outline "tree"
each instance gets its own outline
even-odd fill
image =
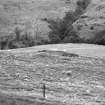
[[[81,0],[77,2],[77,7],[75,11],[74,12],[70,11],[66,12],[65,16],[61,19],[57,18],[56,20],[50,19],[45,18],[41,20],[48,22],[46,23],[50,24],[48,26],[50,29],[49,35],[48,35],[51,42],[52,43],[58,43],[67,42],[65,41],[70,42],[80,42],[81,40],[80,38],[75,31],[72,24],[82,15],[84,11],[87,7],[90,2],[90,0]]]
[[[91,43],[99,44],[104,45],[105,45],[105,30],[103,30],[95,34],[94,38],[91,39]]]
[[[67,12],[64,18],[62,19],[55,19],[57,20],[49,19],[43,19],[43,21],[45,21],[49,24],[48,27],[49,27],[51,31],[49,33],[49,38],[52,43],[59,43],[64,41],[62,40],[66,39],[64,38],[68,36],[70,30],[74,29],[73,28],[72,24],[76,19],[75,14],[74,16],[73,12]]]

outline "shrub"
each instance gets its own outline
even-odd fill
[[[14,31],[14,35],[10,34],[11,35],[5,36],[2,38],[5,40],[2,41],[1,39],[0,44],[0,49],[13,49],[20,48],[31,47],[37,45],[45,44],[50,43],[48,41],[43,39],[42,37],[38,37],[38,39],[37,39],[28,33],[26,31],[22,36],[22,30],[21,30],[18,28],[17,27]],[[10,37],[9,39],[8,36],[9,37]]]
[[[77,6],[75,12],[76,17],[79,18],[85,11],[89,4],[90,4],[91,0],[81,0],[77,1]]]
[[[77,0],[77,5],[78,7],[83,9],[86,10],[87,6],[90,4],[91,0],[79,0],[78,2]]]
[[[8,49],[9,45],[8,47],[10,41],[14,40],[13,39],[13,36],[12,35],[8,36],[10,35],[6,36],[1,36],[0,39],[1,39],[0,42],[0,49]]]
[[[90,2],[89,1],[91,0],[81,0],[83,1],[78,1],[77,3],[77,7],[75,11],[73,12],[70,11],[66,12],[65,17],[64,15],[63,19],[55,19],[57,20],[49,19],[42,19],[42,20],[47,22],[49,24],[48,27],[49,27],[51,31],[49,32],[49,36],[48,34],[51,43],[55,43],[70,42],[74,42],[72,43],[80,42],[82,41],[73,28],[72,24],[83,14],[84,9],[86,9],[86,8]]]
[[[49,19],[42,19],[45,21],[49,24],[48,27],[49,27],[51,31],[49,33],[49,35],[48,35],[51,42],[52,43],[59,43],[64,42],[62,41],[66,38],[64,37],[67,37],[70,32],[69,31],[73,29],[72,23],[76,20],[75,14],[74,16],[72,12],[67,12],[65,17],[62,19],[55,19],[57,20]]]
[[[95,34],[94,38],[91,39],[91,43],[98,44],[105,45],[105,30],[103,30]]]
[[[81,38],[79,37],[75,31],[70,33],[70,34],[72,34],[66,37],[65,38],[63,42],[66,43],[70,43],[68,42],[73,43],[82,43],[83,42]]]
[[[21,32],[22,32],[17,26],[14,31],[14,32],[16,36],[15,35],[15,40],[19,41],[21,38]]]
[[[65,35],[64,34],[67,27],[67,23],[66,25],[65,21],[63,21],[60,19],[52,20],[54,19],[42,19],[45,21],[49,24],[48,27],[49,27],[51,31],[49,33],[49,38],[51,42],[55,43],[59,42],[58,43],[62,40],[64,39]]]

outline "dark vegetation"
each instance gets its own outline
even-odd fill
[[[96,44],[105,45],[105,30],[103,30],[99,32],[94,35],[94,38],[88,39],[84,39],[79,37],[78,32],[76,32],[76,29],[75,31],[72,24],[81,17],[82,18],[84,18],[87,16],[83,17],[80,16],[85,12],[85,11],[90,2],[90,0],[79,0],[81,1],[77,1],[77,6],[75,11],[73,12],[70,11],[66,13],[63,19],[58,19],[54,20],[45,18],[45,19],[42,20],[45,21],[49,24],[49,28],[52,30],[49,32],[49,34],[50,43],[85,43]],[[79,26],[78,28],[80,31],[81,27],[81,26]],[[95,29],[94,28],[92,25],[91,30]]]
[[[78,54],[70,53],[63,51],[54,51],[46,50],[42,50],[37,52],[45,53],[49,53],[59,55],[65,57],[79,57],[79,55]]]
[[[90,2],[90,0],[80,0],[82,1],[78,1],[77,4],[76,10],[73,12],[70,11],[66,13],[66,14],[63,19],[58,19],[54,20],[45,18],[45,19],[42,20],[45,21],[49,24],[49,28],[52,30],[49,32],[49,38],[51,43],[70,43],[68,42],[73,43],[79,43],[83,42],[83,39],[80,38],[77,33],[74,29],[72,24],[84,13],[87,7]]]
[[[103,30],[95,34],[94,38],[91,39],[90,43],[98,44],[101,45],[105,45],[105,30]]]
[[[48,42],[45,40],[43,40],[43,38],[39,36],[39,38],[40,39],[36,40],[36,37],[31,35],[30,34],[26,32],[23,34],[22,35],[22,30],[20,30],[17,26],[14,31],[14,35],[10,34],[9,36],[3,36],[3,38],[1,38],[0,43],[0,49],[13,49],[20,48],[31,47],[37,45],[41,45],[42,43],[45,44]]]
[[[24,32],[24,34],[22,34],[22,30],[17,27],[16,27],[14,31],[14,35],[11,34],[7,36],[11,37],[9,38],[6,36],[0,37],[1,41],[0,39],[0,49],[13,49],[20,48],[31,47],[37,45],[49,44],[66,43],[87,43],[100,44],[105,45],[105,30],[102,31],[98,33],[96,33],[95,37],[91,39],[87,40],[85,40],[79,37],[78,32],[77,33],[73,27],[73,23],[81,17],[81,16],[85,11],[90,2],[90,0],[79,0],[81,1],[77,1],[77,6],[74,12],[70,11],[66,12],[65,15],[62,19],[58,18],[54,20],[53,19],[49,19],[45,18],[41,20],[44,21],[48,23],[48,27],[50,28],[50,32],[48,33],[49,41],[44,39],[38,35],[39,38],[38,39],[34,36],[33,36],[29,33],[28,32]],[[82,27],[78,27],[79,29]],[[90,28],[93,29],[93,27]]]

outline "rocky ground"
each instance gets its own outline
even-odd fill
[[[105,103],[105,58],[84,56],[74,53],[63,51],[65,49],[59,50],[53,50],[55,49],[49,50],[50,49],[46,50],[40,48],[40,50],[35,50],[39,48],[34,48],[15,50],[1,51],[0,54],[0,105],[104,105]],[[46,86],[46,97],[44,100],[42,92],[43,82]],[[101,52],[102,46],[99,46]],[[48,46],[44,46],[45,48]],[[64,47],[63,45],[60,46]]]

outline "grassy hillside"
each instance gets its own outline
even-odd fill
[[[86,39],[92,39],[96,34],[97,33],[101,31],[105,30],[105,13],[104,15],[105,7],[105,1],[103,0],[91,0],[91,3],[87,9],[87,10],[74,24],[74,26],[77,30],[80,36]]]
[[[21,29],[21,30],[30,32],[33,35],[37,34],[36,33],[36,31],[38,31],[40,35],[45,35],[46,37],[46,34],[49,30],[46,23],[41,21],[40,19],[43,18],[47,17],[51,18],[55,18],[60,17],[61,19],[64,15],[64,12],[69,10],[70,8],[73,9],[73,4],[67,3],[66,5],[65,0],[21,0],[23,1],[19,0],[0,0],[0,36],[8,35],[9,33],[13,33],[14,28],[16,27],[20,27]]]
[[[87,57],[86,55],[82,56],[83,54],[79,55],[81,54],[76,53],[77,50],[78,53],[78,49],[75,49],[77,45],[69,44],[70,48],[64,45],[55,45],[56,49],[54,52],[54,45],[50,46],[42,46],[24,49],[17,50],[1,51],[0,54],[0,105],[53,105],[104,105],[105,103],[105,59],[103,59],[98,56],[98,58],[92,57]],[[81,45],[80,46],[79,44],[82,53],[82,48],[87,46],[88,50],[87,49],[88,52],[90,48],[94,47],[93,51],[99,50],[100,51],[96,53],[98,53],[105,49],[103,46]],[[43,82],[46,86],[46,96],[45,100],[43,97],[42,90]],[[76,52],[72,54],[72,49],[71,51],[69,50],[74,48]],[[64,49],[65,48],[66,48],[67,52],[63,51]]]

